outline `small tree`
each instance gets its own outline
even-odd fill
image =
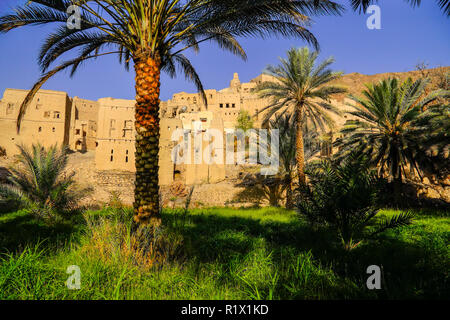
[[[22,146],[18,146],[20,153],[17,157],[20,165],[16,168],[9,168],[11,174],[8,179],[10,183],[0,185],[0,194],[12,196],[19,200],[31,209],[32,213],[40,218],[56,218],[55,214],[62,214],[76,207],[77,202],[85,195],[87,189],[77,189],[73,178],[74,173],[68,175],[64,173],[68,160],[67,145],[59,149],[56,145],[47,149],[39,144],[33,144],[31,150]]]
[[[244,110],[240,110],[238,115],[236,129],[240,129],[246,132],[246,131],[254,128],[254,122],[248,111]]]
[[[379,210],[376,205],[377,195],[377,182],[375,173],[371,170],[365,158],[353,153],[341,163],[327,159],[310,166],[307,171],[311,184],[302,189],[297,204],[298,213],[303,216],[313,225],[317,226],[328,227],[336,232],[346,251],[354,248],[364,240],[369,238],[388,229],[410,224],[412,216],[409,212],[398,215],[384,221],[377,225],[373,231],[368,232],[367,227],[371,225]]]
[[[424,61],[421,61],[416,64],[415,69],[420,72],[421,78],[428,78],[430,74],[429,67],[429,63],[428,63]]]

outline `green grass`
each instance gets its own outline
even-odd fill
[[[156,264],[150,269],[124,256],[120,250],[119,232],[126,241],[131,212],[111,209],[86,212],[85,216],[90,224],[79,218],[77,223],[49,226],[30,217],[26,210],[0,215],[0,299],[449,299],[450,242],[450,219],[447,212],[417,211],[413,225],[382,233],[377,239],[365,242],[351,252],[344,251],[329,230],[313,231],[293,212],[276,208],[246,209],[211,208],[191,210],[186,216],[176,210],[166,210],[163,215],[167,250],[172,252],[163,265]],[[367,267],[372,264],[381,265],[383,270],[382,290],[370,290],[366,289]],[[70,265],[79,265],[81,272],[81,290],[68,290],[64,283],[69,276],[65,269]],[[387,216],[399,213],[393,210],[384,210],[381,214]]]

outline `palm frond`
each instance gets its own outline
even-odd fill
[[[432,145],[446,144],[442,129],[448,127],[443,123],[448,122],[448,118],[437,126],[435,121],[439,122],[440,112],[434,113],[438,110],[443,110],[439,106],[439,99],[445,96],[446,92],[441,90],[425,95],[428,80],[420,79],[416,81],[409,79],[401,83],[396,79],[389,78],[372,85],[368,85],[363,93],[364,98],[350,97],[356,104],[351,104],[353,111],[347,112],[357,119],[348,121],[340,131],[345,137],[336,143],[341,149],[341,156],[356,148],[360,149],[364,154],[370,158],[372,163],[380,167],[380,172],[390,172],[391,178],[401,180],[407,165],[420,176],[420,168],[429,167],[433,159],[426,156],[428,148]],[[430,111],[422,111],[428,107]]]
[[[411,224],[415,215],[411,212],[409,211],[396,215],[395,215],[389,219],[384,220],[383,222],[378,225],[376,230],[370,234],[371,239],[372,238],[376,235],[381,233],[389,229],[392,229]]]
[[[367,8],[372,4],[378,3],[380,1],[378,0],[351,0],[350,2],[352,7],[354,11],[365,12],[366,12]],[[441,10],[442,10],[445,15],[450,16],[450,0],[436,0],[437,4]],[[421,0],[404,0],[407,2],[413,7],[420,6],[421,4]]]

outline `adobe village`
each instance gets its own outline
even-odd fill
[[[67,171],[75,171],[78,184],[93,187],[93,191],[87,203],[105,203],[115,196],[130,206],[133,202],[135,171],[135,101],[108,97],[93,101],[75,97],[69,97],[67,93],[49,90],[40,90],[27,110],[22,122],[20,135],[16,133],[16,121],[19,108],[28,91],[19,89],[6,89],[0,102],[0,145],[4,150],[4,156],[0,158],[0,169],[14,163],[14,157],[19,151],[17,144],[31,145],[38,142],[45,146],[67,144],[71,151]],[[221,90],[205,90],[208,106],[203,103],[200,94],[180,92],[173,95],[172,99],[160,103],[160,128],[159,177],[164,205],[176,205],[177,201],[186,197],[187,186],[195,186],[192,198],[192,206],[241,206],[273,204],[263,189],[256,192],[250,187],[255,184],[246,184],[245,178],[256,171],[253,165],[222,164],[174,164],[171,157],[172,150],[177,143],[171,139],[173,131],[179,129],[191,134],[217,129],[225,134],[236,129],[240,112],[245,110],[251,118],[255,129],[263,127],[264,112],[260,111],[269,104],[269,100],[260,98],[251,90],[262,82],[270,80],[270,76],[263,74],[247,82],[241,82],[237,73],[233,74],[229,87]],[[343,76],[337,84],[347,88],[349,93],[357,95],[364,89],[364,85],[390,77],[398,77],[401,81],[409,77],[418,78],[426,71],[432,80],[431,89],[440,75],[449,71],[450,67],[400,73],[379,74],[368,76],[355,73]],[[343,112],[343,116],[332,116],[337,126],[317,139],[320,145],[315,149],[314,157],[329,157],[334,151],[330,142],[337,138],[336,134],[349,118],[348,112],[351,101],[343,95],[338,95],[330,102]],[[419,184],[418,195],[450,202],[450,178],[440,181],[432,174],[415,183]],[[0,173],[0,179],[8,174],[4,168]],[[194,152],[192,144],[192,157]]]

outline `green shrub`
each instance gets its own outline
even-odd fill
[[[341,162],[326,160],[310,165],[307,171],[311,184],[301,190],[297,204],[298,213],[303,216],[313,225],[318,226],[329,227],[337,233],[344,247],[348,250],[355,248],[363,240],[374,236],[388,229],[409,224],[412,216],[409,212],[400,214],[382,222],[368,234],[367,227],[371,225],[380,209],[376,206],[378,190],[376,174],[369,168],[369,164],[364,158],[353,153],[346,159]]]
[[[72,212],[77,208],[79,200],[86,195],[88,189],[81,189],[76,186],[73,178],[75,173],[68,174],[64,172],[68,159],[68,148],[65,146],[59,149],[56,145],[47,149],[39,144],[35,144],[30,150],[22,146],[18,146],[20,153],[17,157],[19,164],[18,166],[9,168],[11,174],[8,178],[9,183],[0,185],[0,200],[5,201],[17,200],[21,202],[29,209],[34,216],[47,220],[53,220],[57,218],[65,218],[68,213]]]

